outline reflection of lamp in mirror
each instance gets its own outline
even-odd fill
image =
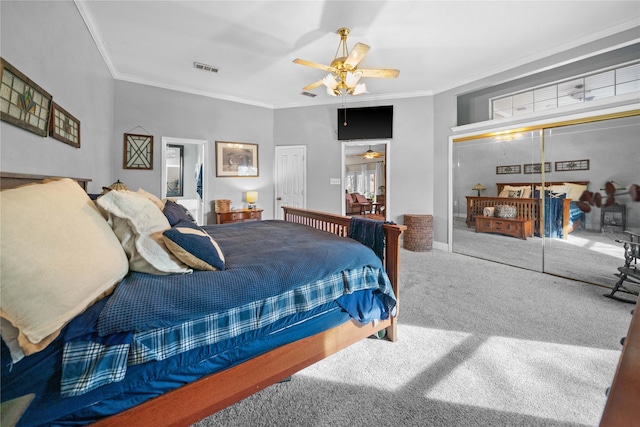
[[[477,183],[473,188],[472,186],[472,190],[477,190],[477,196],[480,196],[480,191],[486,190],[486,187],[479,183]]]
[[[258,199],[258,192],[256,191],[247,191],[246,194],[246,200],[248,204],[248,208],[251,209],[256,209],[256,203]]]

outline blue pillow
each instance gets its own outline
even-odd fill
[[[170,200],[166,200],[163,212],[172,227],[179,222],[184,220],[193,222],[194,220],[185,208],[177,203]]]
[[[224,254],[215,240],[199,226],[189,220],[182,220],[163,233],[163,238],[167,249],[181,261],[194,269],[201,270],[224,270],[225,266],[225,261]]]

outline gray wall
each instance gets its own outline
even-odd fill
[[[264,209],[263,218],[272,218],[273,208],[273,164],[274,156],[273,132],[274,110],[138,84],[118,81],[115,84],[115,103],[114,140],[111,154],[115,177],[126,183],[132,189],[142,188],[159,196],[161,191],[161,171],[162,159],[160,151],[162,136],[209,141],[209,158],[204,160],[209,169],[208,194],[209,200],[230,199],[234,207],[242,207],[243,192],[256,189],[260,193],[259,207]],[[241,142],[258,144],[259,177],[233,178],[227,177],[217,178],[215,170],[215,141]],[[124,133],[135,133],[150,134],[154,136],[154,149],[153,170],[140,170],[122,169]],[[205,223],[214,223],[212,203],[205,203]]]
[[[390,208],[390,220],[402,223],[402,214],[432,214],[434,208],[432,195],[434,190],[433,123],[433,97],[417,97],[372,103],[356,102],[357,98],[349,98],[347,108],[356,107],[384,105],[394,105],[393,137],[389,145],[390,154],[386,160],[391,172],[391,178],[387,186],[387,198]],[[330,185],[330,178],[341,178],[341,141],[337,141],[337,109],[343,106],[339,103],[330,105],[276,110],[274,115],[275,145],[307,145],[308,184],[307,205],[309,209],[340,213],[343,196],[340,185]]]
[[[0,1],[1,29],[1,54],[4,59],[53,96],[53,100],[81,122],[81,149],[76,148],[49,137],[42,137],[2,121],[0,125],[1,144],[0,153],[0,171],[70,176],[93,179],[88,188],[90,192],[100,192],[102,186],[112,183],[113,125],[114,82],[105,63],[73,2],[54,2],[44,1],[34,2]]]
[[[1,123],[2,142],[0,168],[4,171],[78,176],[92,178],[91,191],[99,191],[100,187],[120,179],[133,188],[141,187],[158,195],[161,183],[161,160],[158,149],[162,136],[209,140],[210,199],[225,198],[240,206],[243,191],[254,189],[260,191],[259,206],[265,209],[265,219],[273,216],[273,159],[275,145],[308,145],[308,208],[339,212],[342,199],[339,186],[329,184],[330,178],[340,177],[340,144],[335,137],[335,105],[272,110],[113,80],[73,2],[23,2],[1,1],[2,56],[53,95],[55,100],[82,122],[82,148],[76,149],[50,138],[42,138],[6,123]],[[536,73],[548,67],[616,46],[637,38],[637,28],[488,77],[479,76],[475,82],[428,97],[397,99],[375,103],[355,102],[358,98],[349,98],[348,106],[395,105],[394,131],[389,162],[391,169],[390,193],[391,219],[401,223],[403,213],[434,214],[434,243],[447,243],[448,199],[448,139],[457,123],[457,97]],[[256,178],[215,178],[214,140],[259,143],[260,176]],[[123,133],[131,132],[154,134],[156,146],[153,171],[122,170]],[[29,22],[28,31],[24,29],[24,22]]]

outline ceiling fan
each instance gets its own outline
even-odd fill
[[[393,69],[358,69],[358,65],[370,49],[368,45],[361,43],[356,43],[350,53],[347,46],[347,38],[350,32],[349,28],[343,27],[336,31],[340,36],[340,41],[334,59],[329,66],[301,59],[296,59],[292,62],[302,65],[330,72],[324,78],[309,85],[303,88],[304,91],[312,90],[322,85],[326,86],[328,95],[337,96],[346,94],[357,95],[368,92],[364,83],[358,83],[362,77],[385,78],[397,78],[399,74],[399,70]]]
[[[379,152],[372,150],[371,146],[369,146],[369,149],[365,152],[363,153],[353,154],[352,157],[361,157],[364,159],[372,159],[379,158],[384,156],[384,153]]]

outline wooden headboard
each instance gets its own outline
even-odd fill
[[[66,177],[29,174],[6,172],[0,172],[0,189],[4,190],[21,186],[27,184],[41,182],[47,179],[53,179],[68,178]],[[88,183],[92,181],[91,179],[83,178],[79,178],[67,177],[74,180],[86,191],[88,190]]]
[[[542,186],[542,182],[526,182],[522,183],[496,183],[498,190],[499,195],[505,186],[521,187],[524,186],[531,186],[533,191],[538,186]],[[558,185],[562,185],[566,182],[575,184],[588,186],[589,181],[570,181],[567,180],[559,182],[545,182],[545,186]]]

